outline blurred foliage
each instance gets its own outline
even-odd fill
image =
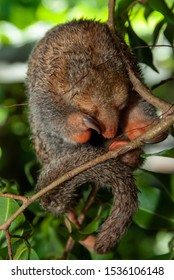
[[[135,175],[140,192],[139,196],[140,206],[127,233],[113,251],[106,255],[100,256],[89,252],[77,242],[71,253],[68,254],[68,259],[169,259],[174,258],[174,176],[154,173],[138,170]],[[48,28],[58,23],[62,23],[80,17],[107,20],[107,0],[41,0],[0,0],[0,61],[11,63],[20,62],[26,62],[34,42],[42,36]],[[126,41],[133,49],[138,58],[144,65],[143,71],[149,78],[148,83],[152,84],[173,75],[174,69],[174,50],[170,48],[148,48],[148,45],[163,44],[173,45],[174,37],[174,15],[173,10],[174,0],[157,0],[137,1],[117,0],[116,19],[116,27],[123,35]],[[0,92],[0,192],[27,195],[32,195],[40,167],[37,162],[32,147],[30,139],[30,132],[27,119],[27,106],[8,106],[16,104],[21,104],[26,102],[25,86],[23,82],[14,82],[5,83],[1,78]],[[21,215],[11,225],[10,232],[13,236],[12,245],[14,259],[61,259],[69,234],[64,222],[64,217],[56,218],[42,210],[36,201]],[[112,203],[112,194],[106,189],[102,189],[97,196],[96,201],[89,209],[83,228],[79,231],[73,225],[72,230],[72,237],[77,241],[96,230],[107,217]],[[4,221],[19,207],[21,203],[12,199],[0,198],[0,224]],[[154,90],[155,94],[169,101],[174,102],[173,88],[174,84],[172,81]],[[0,259],[8,259],[7,247],[4,234],[0,231]],[[83,196],[75,212],[79,214],[91,190],[91,186],[85,186]],[[163,156],[173,157],[173,148],[167,152],[163,152]]]

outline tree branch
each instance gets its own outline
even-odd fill
[[[134,73],[131,67],[130,66],[129,60],[125,57],[124,52],[123,55],[125,58],[126,66],[127,68],[130,80],[131,81],[135,91],[140,94],[143,98],[144,99],[155,107],[161,110],[163,114],[166,113],[168,114],[171,109],[173,113],[174,112],[174,108],[170,104],[159,98],[154,96],[153,95],[150,90],[146,87]],[[109,27],[112,32],[113,30],[113,36],[115,33],[114,14],[115,8],[115,0],[109,0],[108,3],[108,18],[107,22],[106,22]],[[117,39],[115,35],[116,44],[117,43]]]
[[[31,196],[26,198],[22,205],[4,224],[0,225],[0,230],[7,230],[16,217],[22,213],[27,207],[42,196],[56,187],[60,185],[67,180],[68,180],[82,172],[90,168],[111,158],[115,158],[127,152],[137,148],[143,146],[145,142],[153,138],[158,135],[167,130],[171,127],[174,122],[174,114],[172,113],[168,113],[165,117],[165,118],[160,120],[158,124],[152,127],[150,130],[136,138],[127,144],[113,151],[110,151],[99,157],[95,158],[95,159],[80,166],[68,172],[54,181],[43,189]],[[170,108],[172,108],[170,104],[166,103]],[[5,195],[0,195],[0,197]]]
[[[0,197],[10,198],[13,199],[20,200],[24,202],[28,201],[27,200],[27,198],[25,196],[13,194],[0,194]]]
[[[109,27],[111,30],[115,30],[115,26],[114,17],[115,13],[114,12],[115,8],[115,4],[116,0],[109,0],[108,3],[108,19],[106,23]]]
[[[129,77],[133,85],[134,90],[142,96],[143,98],[144,99],[155,107],[162,111],[162,113],[166,113],[169,114],[171,110],[174,112],[174,109],[171,104],[153,95],[149,89],[137,78],[127,61],[127,66]]]
[[[8,229],[6,229],[5,232],[7,242],[8,248],[8,252],[9,260],[12,260],[13,259],[12,250],[11,241],[11,237]]]
[[[130,69],[130,74],[134,87],[146,100],[146,94],[142,91],[148,92],[148,96],[147,100],[154,105],[161,109],[162,111],[167,110],[164,115],[163,119],[159,120],[159,123],[154,125],[150,130],[136,138],[130,142],[123,146],[115,150],[107,152],[107,153],[68,172],[32,196],[21,199],[21,196],[12,195],[8,194],[0,194],[0,197],[9,197],[19,199],[23,201],[22,206],[14,213],[12,215],[9,219],[0,226],[0,230],[5,231],[8,246],[9,258],[12,259],[12,250],[11,246],[9,228],[12,222],[31,204],[42,196],[56,187],[60,185],[67,180],[68,180],[82,172],[90,168],[111,158],[115,158],[127,152],[142,146],[149,140],[166,131],[171,127],[174,122],[174,110],[172,105],[157,98],[155,96],[151,97],[151,93],[146,88],[138,79]],[[89,235],[89,240],[86,239],[86,243],[84,245],[88,247],[92,244],[91,238]]]
[[[93,184],[92,189],[84,206],[80,214],[77,219],[75,216],[68,215],[69,220],[70,220],[75,224],[78,229],[80,229],[84,221],[88,210],[93,203],[96,196],[98,192],[99,188],[98,186],[94,185]],[[67,259],[67,257],[68,253],[72,250],[76,242],[75,241],[72,237],[69,237],[67,242],[66,245],[62,259]],[[84,247],[86,243],[86,239],[81,241],[80,242]],[[70,226],[68,223],[68,229]],[[69,231],[71,230],[70,228]],[[67,222],[69,223],[69,221]]]

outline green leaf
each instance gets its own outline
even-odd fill
[[[164,29],[164,34],[166,38],[169,42],[172,46],[173,45],[174,39],[174,31],[173,33],[174,28],[174,24],[169,24],[171,23],[167,24],[165,31]]]
[[[150,154],[143,154],[143,158],[146,158],[150,156],[160,156],[174,158],[174,148],[170,148],[172,149],[167,149],[156,153]]]
[[[174,24],[174,15],[167,5],[165,1],[163,0],[148,0],[149,5],[155,10],[161,13],[165,18],[168,23],[170,23]]]
[[[79,241],[85,239],[87,235],[82,233],[70,220],[69,221],[71,225],[71,234],[70,234],[73,239],[74,240],[78,242]]]
[[[163,20],[159,22],[156,26],[153,32],[153,45],[155,45],[159,37],[160,32],[162,28],[165,23],[165,21]]]
[[[153,61],[153,56],[151,51],[146,42],[139,37],[137,35],[132,28],[130,24],[129,23],[128,29],[129,39],[130,45],[133,50],[133,51],[138,58],[139,62],[141,62],[147,65],[152,68],[152,69],[158,73],[158,71],[156,67],[154,66]]]
[[[174,176],[172,175],[166,174],[162,174],[158,173],[160,174],[155,174],[158,179],[160,182],[162,186],[162,188],[174,203]]]
[[[169,195],[174,202],[174,176],[171,176],[171,184],[167,187],[165,188],[168,190],[166,190]]]
[[[160,156],[174,158],[174,148],[172,148],[170,149],[164,150],[158,153],[157,155]]]
[[[0,260],[7,260],[8,258],[8,251],[7,247],[3,247],[5,248],[0,249]]]
[[[133,4],[134,0],[128,0],[130,1],[125,0],[121,0],[117,1],[117,2],[115,14],[116,22],[116,29],[120,31],[122,34],[125,28],[125,23],[128,19],[128,15],[129,11],[132,6],[132,2]]]
[[[11,179],[13,180],[8,180],[1,178],[0,179],[0,187],[1,193],[8,193],[19,194],[19,187],[18,183],[15,180]]]
[[[137,174],[136,181],[138,186],[149,187],[149,186],[158,188],[165,191],[167,195],[174,203],[174,176],[172,175],[167,174],[155,173],[149,172],[144,170],[143,172],[142,170],[135,173]]]
[[[35,184],[35,181],[32,174],[32,168],[36,165],[36,161],[35,160],[31,160],[33,161],[30,161],[25,165],[24,170],[27,178],[31,185],[32,186],[36,185]]]
[[[174,127],[172,126],[170,130],[170,134],[174,137]]]
[[[11,217],[13,213],[17,211],[19,208],[20,207],[16,201],[12,199],[3,197],[0,197],[0,225],[1,225]],[[23,233],[23,229],[19,227],[23,224],[25,220],[25,216],[22,214],[20,214],[12,223],[10,226],[10,233],[13,234],[20,235]],[[6,244],[5,235],[4,231],[1,230],[0,233],[0,247],[4,247]]]
[[[140,186],[142,187],[140,188],[141,192],[139,195],[139,209],[137,213],[135,214],[134,219],[135,223],[139,225],[141,227],[147,229],[155,230],[163,228],[164,229],[173,230],[174,228],[174,202],[172,202],[166,194],[166,193],[156,188]]]
[[[97,216],[92,222],[87,225],[84,229],[80,231],[82,234],[86,234],[87,235],[93,233],[97,231],[101,222],[101,217],[99,216]]]
[[[13,259],[16,260],[39,260],[39,258],[35,251],[30,247],[26,246],[25,243],[21,245],[20,245],[17,250],[16,254],[15,254]]]
[[[147,4],[149,3],[146,3],[144,11],[144,16],[146,20],[147,20],[149,16],[150,16],[153,11],[153,9]]]
[[[28,236],[28,238],[33,235],[33,228],[29,221],[25,220],[26,221],[22,224],[23,232],[23,236]]]
[[[110,253],[100,255],[93,252],[90,252],[90,253],[92,260],[110,260],[114,259],[114,252],[108,252]]]
[[[165,253],[167,254],[160,255],[156,255],[149,259],[152,260],[170,260],[171,258],[171,254],[169,253]]]
[[[93,233],[97,231],[101,222],[102,217],[104,213],[102,213],[102,211],[103,207],[101,206],[98,211],[97,215],[87,226],[82,229],[79,230],[71,221],[69,221],[71,224],[71,230],[72,228],[71,236],[73,239],[77,241],[82,240],[88,235]]]

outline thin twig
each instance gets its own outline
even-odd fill
[[[157,108],[163,112],[161,113],[168,112],[171,108],[171,104],[157,97],[152,95],[151,91],[138,79],[128,64],[127,62],[127,67],[130,79],[133,85],[134,90],[138,93],[148,102]]]
[[[111,158],[114,158],[120,156],[120,155],[144,145],[144,141],[147,141],[167,130],[171,127],[174,122],[174,114],[167,114],[164,119],[161,119],[159,123],[151,128],[151,129],[130,142],[122,147],[112,151],[110,151],[101,156],[96,158],[91,161],[84,164],[68,172],[54,181],[43,189],[38,192],[30,197],[26,197],[26,200],[22,205],[4,224],[0,225],[0,230],[5,230],[9,228],[10,224],[14,221],[16,217],[22,213],[27,207],[42,196],[56,187],[60,185],[67,180],[68,180],[82,172],[90,168]],[[167,103],[168,105],[167,107],[171,106],[171,104]]]
[[[84,221],[86,216],[86,214],[88,210],[93,203],[98,192],[99,188],[98,186],[94,185],[93,184],[92,189],[84,206],[80,214],[77,219],[76,224],[79,230]],[[73,248],[76,242],[74,241],[72,237],[69,237],[67,241],[66,247],[65,248],[64,253],[62,258],[65,259],[66,259],[69,252],[72,251]],[[76,217],[72,218],[75,219],[75,218]]]
[[[108,3],[108,19],[106,23],[109,27],[110,29],[114,31],[115,29],[114,15],[116,14],[114,12],[115,8],[115,4],[116,0],[109,0]]]
[[[11,194],[0,194],[0,197],[10,198],[13,199],[20,200],[24,202],[28,201],[27,200],[27,198],[21,195]]]
[[[138,46],[131,48],[132,50],[137,49],[152,48],[161,47],[165,47],[174,48],[174,46],[173,45],[169,45],[165,44],[161,45],[157,44],[159,45],[154,44],[156,45],[150,45],[142,46]]]
[[[12,250],[10,240],[10,235],[8,230],[12,222],[31,204],[42,196],[56,187],[60,185],[67,180],[68,180],[82,172],[90,168],[111,158],[118,157],[120,155],[137,148],[143,146],[144,143],[162,133],[166,131],[171,127],[174,122],[174,114],[172,110],[168,110],[168,114],[164,114],[164,118],[160,120],[160,122],[152,127],[150,130],[136,138],[127,144],[113,151],[110,151],[105,154],[70,171],[54,181],[43,189],[38,192],[32,196],[26,198],[21,207],[14,213],[12,215],[9,219],[0,226],[0,230],[4,230],[6,234],[7,242],[8,246],[9,258],[12,259]],[[161,107],[164,111],[164,108],[170,109],[172,106],[171,104],[162,102],[162,105],[160,105],[160,100],[156,99],[160,109]],[[88,248],[92,243],[89,235],[89,239],[86,239],[86,244],[82,244]],[[142,90],[142,85],[140,85],[140,89]]]
[[[92,189],[90,194],[80,214],[78,218],[78,221],[81,226],[85,218],[88,211],[88,210],[93,203],[99,190],[99,186],[93,185],[92,184]]]
[[[8,252],[9,260],[13,260],[12,250],[11,241],[11,237],[9,231],[9,229],[6,229],[5,232],[7,242],[8,248]]]
[[[126,58],[124,54],[125,53],[122,53],[125,59],[126,65],[130,80],[132,83],[134,90],[142,96],[143,98],[144,99],[151,104],[162,111],[162,113],[167,112],[170,110],[171,106],[172,105],[159,98],[152,95],[151,91],[145,86],[135,74],[130,65],[129,59]],[[108,19],[107,23],[109,27],[112,31],[115,31],[114,26],[114,15],[115,1],[113,0],[109,0],[108,5]],[[117,44],[117,38],[115,34],[115,32],[113,32],[114,37]]]

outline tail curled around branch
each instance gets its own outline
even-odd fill
[[[111,214],[102,225],[100,230],[96,238],[95,246],[94,246],[96,253],[102,254],[111,250],[120,239],[126,230],[130,221],[138,206],[137,189],[131,171],[126,165],[121,163],[118,159],[111,159],[87,170],[81,173],[52,190],[40,198],[42,207],[50,211],[55,215],[67,213],[72,210],[77,203],[79,195],[79,189],[81,185],[87,182],[101,186],[110,186],[113,194],[113,204]],[[68,154],[59,160],[54,159],[49,164],[44,166],[38,180],[37,190],[39,190],[51,183],[60,176],[74,167],[85,163],[84,157],[84,147],[83,149],[83,153],[78,153]],[[92,151],[87,149],[85,155],[88,155],[87,161],[91,160],[95,157],[101,155],[101,152]]]

